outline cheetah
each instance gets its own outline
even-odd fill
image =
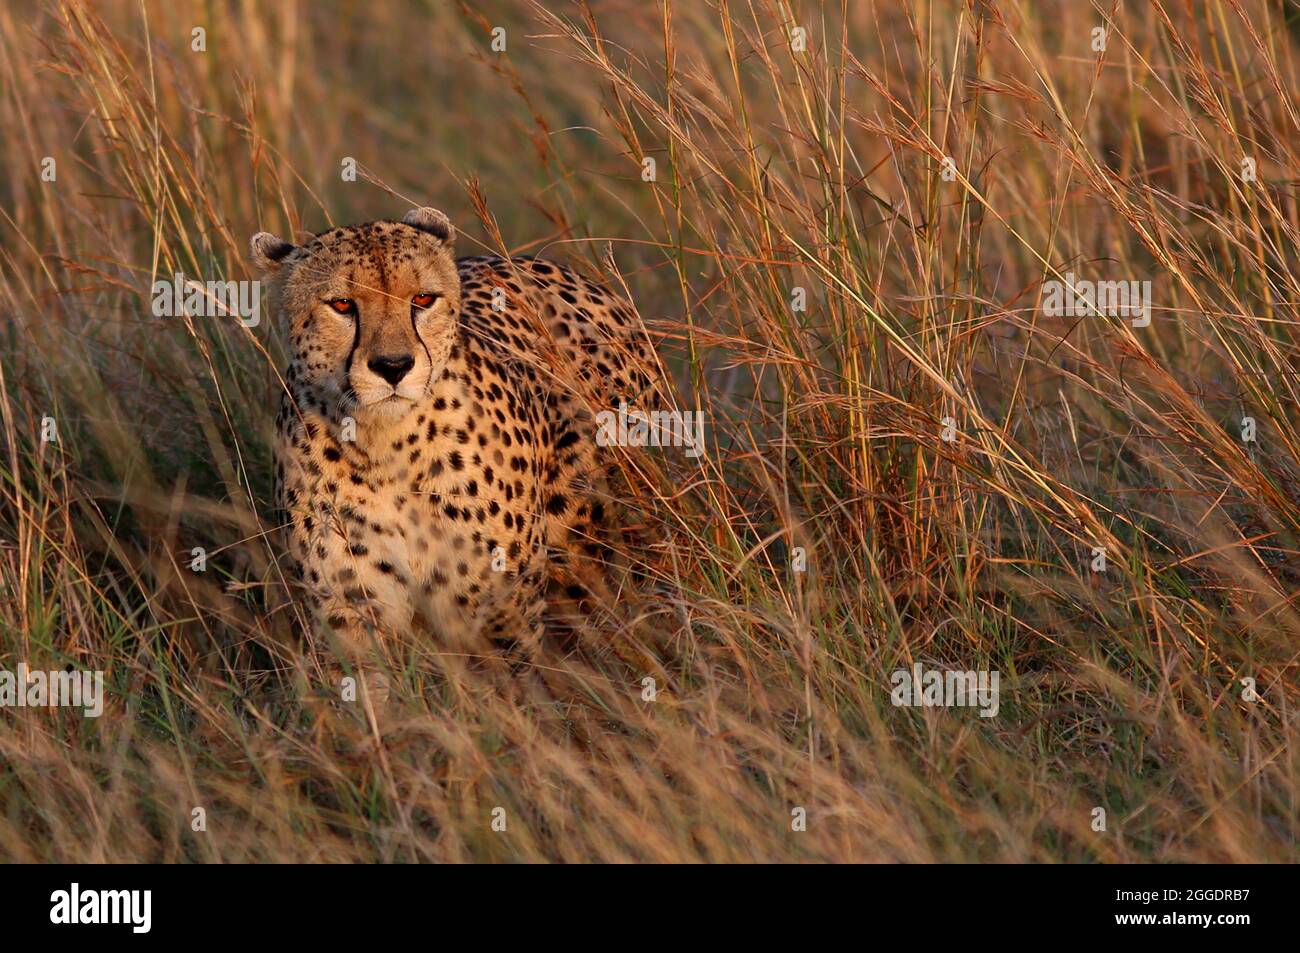
[[[454,257],[455,230],[444,213],[419,207],[401,218],[330,229],[299,246],[263,231],[250,240],[252,261],[268,282],[272,313],[288,337],[289,355],[275,433],[275,502],[282,514],[287,551],[318,625],[355,653],[413,634],[432,639],[440,650],[501,655],[530,654],[541,638],[548,591],[567,579],[569,592],[582,591],[577,565],[598,563],[611,507],[607,480],[613,469],[596,437],[593,412],[645,394],[650,385],[646,344],[631,304],[566,266],[539,258]]]

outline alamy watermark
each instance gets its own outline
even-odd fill
[[[96,924],[130,924],[134,933],[143,934],[151,931],[151,890],[83,890],[78,882],[73,882],[68,890],[56,890],[51,895],[50,923],[59,925]]]
[[[1050,280],[1044,282],[1042,288],[1042,308],[1045,314],[1052,317],[1067,317],[1099,315],[1132,319],[1132,327],[1141,328],[1151,325],[1151,280],[1094,281],[1078,278],[1071,272],[1066,274],[1064,281]]]
[[[685,456],[698,458],[704,449],[704,411],[649,411],[629,410],[625,401],[620,401],[617,411],[605,410],[595,414],[598,429],[596,435],[597,444],[602,447],[612,446],[635,447],[686,447]]]
[[[104,711],[104,676],[102,671],[43,671],[30,669],[26,663],[19,662],[14,673],[0,669],[0,707],[70,707],[83,709],[83,717],[98,718]]]
[[[911,670],[899,669],[891,673],[891,703],[896,706],[925,707],[979,707],[981,717],[990,718],[996,716],[1000,707],[999,694],[1000,673],[996,670],[962,671],[925,670],[920,663],[915,663]]]
[[[260,321],[261,282],[256,280],[198,282],[176,272],[170,282],[161,279],[154,282],[152,289],[152,314],[157,317],[177,317],[184,315],[195,317],[215,317],[236,316],[244,327],[256,327]]]

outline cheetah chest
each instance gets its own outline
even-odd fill
[[[356,447],[323,432],[311,456],[319,454],[325,465],[305,495],[312,500],[308,550],[333,564],[325,574],[335,587],[344,586],[349,598],[375,599],[393,606],[433,602],[426,610],[434,618],[479,604],[488,593],[515,578],[542,541],[537,502],[537,478],[542,462],[528,426],[510,415],[482,389],[468,385],[454,372],[424,403],[381,431],[359,434]]]

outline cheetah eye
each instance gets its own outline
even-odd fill
[[[339,314],[350,315],[355,313],[356,309],[355,303],[352,299],[346,298],[336,298],[328,301],[329,306]]]
[[[439,296],[432,293],[419,293],[412,298],[412,302],[414,306],[420,309],[424,309],[429,307],[436,301]]]

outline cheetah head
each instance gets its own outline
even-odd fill
[[[401,417],[422,399],[442,374],[453,344],[460,305],[460,284],[453,251],[454,229],[445,214],[432,208],[416,208],[407,213],[400,222],[382,221],[331,229],[299,247],[266,232],[255,234],[250,242],[252,262],[270,282],[272,313],[289,335],[291,360],[286,380],[299,403],[305,399],[335,413]]]

